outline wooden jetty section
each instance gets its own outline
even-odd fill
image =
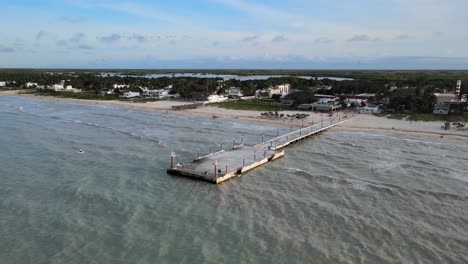
[[[234,143],[232,149],[224,150],[221,142],[221,151],[202,156],[198,152],[196,160],[189,164],[183,164],[179,163],[178,156],[171,152],[171,166],[167,170],[168,174],[178,175],[206,181],[217,184],[241,175],[241,174],[282,157],[286,154],[282,149],[289,145],[336,126],[354,116],[354,113],[341,113],[334,117],[324,120],[320,123],[299,129],[283,135],[279,135],[279,129],[276,137],[253,146],[249,146],[243,145],[243,138],[239,146]]]

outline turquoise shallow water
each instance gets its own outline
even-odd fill
[[[2,95],[0,102],[0,263],[468,263],[468,145],[450,145],[408,140],[370,134],[330,131],[288,148],[284,158],[219,186],[167,175],[165,170],[168,165],[170,152],[176,150],[184,161],[190,161],[198,148],[206,152],[209,144],[216,144],[222,139],[228,143],[244,134],[247,142],[256,143],[261,133],[276,135],[276,128],[271,126],[133,111],[114,107],[52,102]],[[83,155],[76,153],[81,148],[87,152]]]

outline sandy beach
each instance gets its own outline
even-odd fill
[[[206,105],[196,109],[179,111],[172,110],[172,106],[178,105],[189,104],[188,102],[168,101],[159,101],[143,103],[138,103],[122,101],[87,100],[41,96],[29,94],[19,94],[18,91],[1,91],[0,96],[22,96],[36,99],[60,102],[68,102],[107,105],[144,111],[159,112],[164,112],[181,115],[189,115],[208,118],[233,119],[245,122],[267,123],[284,126],[305,126],[318,123],[329,118],[328,114],[316,113],[308,111],[280,111],[286,116],[301,113],[310,115],[302,120],[287,118],[275,119],[261,118],[259,111],[239,110],[234,110],[215,107]],[[442,122],[413,122],[386,118],[362,114],[334,128],[333,131],[345,131],[362,132],[386,135],[416,140],[438,142],[445,142],[461,144],[468,144],[468,131],[462,131],[452,130],[446,131],[441,129]]]

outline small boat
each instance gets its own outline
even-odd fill
[[[84,154],[86,152],[84,150],[80,149],[79,149],[78,153],[80,154]]]

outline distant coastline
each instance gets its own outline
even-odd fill
[[[48,101],[77,103],[103,105],[119,107],[136,110],[152,112],[171,113],[169,114],[196,116],[207,118],[216,118],[244,122],[265,123],[283,126],[296,126],[307,125],[312,123],[318,123],[323,119],[329,118],[326,114],[322,115],[308,111],[281,111],[285,116],[299,113],[311,114],[303,120],[292,119],[292,120],[281,119],[277,120],[260,118],[260,111],[248,110],[238,110],[221,108],[209,105],[196,109],[177,111],[172,110],[172,106],[187,104],[187,102],[169,101],[158,101],[143,103],[138,103],[125,101],[109,100],[88,100],[40,96],[29,94],[18,94],[18,91],[0,91],[0,96],[19,96]],[[412,122],[405,120],[391,119],[370,115],[362,114],[332,129],[335,131],[348,131],[380,134],[410,139],[435,142],[463,144],[468,144],[468,132],[456,131],[446,131],[441,129],[442,122],[437,121],[427,122]]]

